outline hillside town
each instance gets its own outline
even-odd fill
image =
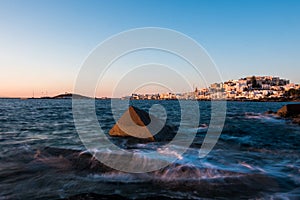
[[[202,89],[195,88],[194,91],[182,93],[139,94],[132,94],[129,98],[133,100],[164,100],[181,99],[204,100],[218,99],[235,100],[270,100],[294,98],[299,98],[300,88],[299,84],[292,83],[288,80],[279,77],[269,76],[248,76],[250,77],[241,78],[237,80],[229,80],[225,82],[219,83],[215,83],[211,84],[208,88],[200,88]]]

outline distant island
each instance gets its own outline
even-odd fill
[[[64,94],[60,94],[53,97],[42,97],[38,99],[70,99],[74,98],[79,99],[90,99],[90,97],[87,97],[82,95],[70,93],[66,93]]]
[[[69,93],[65,92],[67,93],[57,95],[52,97],[47,97],[33,98],[30,99],[71,99],[73,98],[76,99],[110,99],[106,97],[98,98],[88,97],[83,95],[71,93]]]

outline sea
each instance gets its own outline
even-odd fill
[[[130,173],[110,168],[93,157],[80,138],[74,123],[71,99],[0,99],[0,199],[148,199],[300,199],[300,126],[287,119],[278,118],[274,115],[265,113],[269,111],[276,111],[289,102],[243,102],[227,101],[227,105],[225,122],[219,139],[213,149],[204,157],[199,157],[199,151],[210,124],[212,110],[210,101],[198,101],[200,117],[198,126],[188,129],[182,129],[187,134],[193,134],[194,139],[186,151],[171,163],[161,169],[140,173]],[[107,134],[117,121],[112,117],[111,100],[95,100],[97,118],[107,138],[120,147],[136,152],[143,151],[155,151],[161,147],[162,142],[155,142],[127,143],[127,138],[119,138],[111,137]],[[165,108],[167,117],[166,122],[178,127],[181,119],[178,101],[134,100],[129,103],[147,112],[155,104],[159,104]]]

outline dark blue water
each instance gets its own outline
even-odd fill
[[[61,199],[81,194],[90,193],[101,195],[117,195],[124,197],[138,199],[159,197],[185,199],[201,199],[205,198],[234,199],[300,199],[300,127],[287,120],[281,119],[263,113],[269,110],[275,111],[287,103],[271,102],[267,103],[259,102],[227,102],[227,113],[224,128],[217,144],[207,157],[200,159],[198,152],[210,121],[210,102],[199,102],[201,117],[197,134],[192,145],[184,155],[178,157],[176,162],[160,170],[153,172],[137,174],[126,173],[111,169],[97,163],[91,157],[82,157],[82,152],[87,151],[79,138],[74,125],[72,113],[72,100],[22,100],[0,99],[0,199]],[[141,109],[148,110],[154,102],[163,105],[167,111],[167,122],[177,126],[180,122],[180,115],[178,101],[135,101],[131,103]],[[110,107],[110,100],[96,100],[96,107],[98,119],[106,134],[114,124]],[[141,149],[159,148],[160,143],[152,143],[134,144],[130,148]],[[124,138],[111,138],[112,141],[124,148]]]

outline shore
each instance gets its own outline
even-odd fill
[[[124,98],[120,98],[100,97],[92,98],[94,97],[89,97],[78,94],[67,93],[65,94],[60,94],[56,96],[50,97],[51,96],[41,97],[33,97],[29,98],[19,97],[0,97],[0,99],[19,99],[23,100],[32,99],[73,99],[71,98],[80,99],[87,99],[106,100],[116,99],[125,100],[158,100],[163,101],[182,100],[187,100],[206,101],[229,101],[248,102],[300,102],[300,96],[293,97],[289,97],[269,98],[254,99],[240,98],[234,98],[214,99],[179,99],[175,98],[157,99],[142,99]]]
[[[293,99],[287,98],[281,98],[279,99],[223,99],[217,100],[219,99],[214,99],[213,101],[226,101],[243,102],[300,102],[300,98],[291,98]],[[54,98],[50,97],[32,98],[25,98],[11,97],[13,98],[7,97],[1,97],[0,99],[6,99],[25,100],[38,100],[43,99],[52,100],[69,99],[73,99],[71,98]],[[140,99],[136,100],[134,99],[130,99],[133,101],[145,101],[149,100],[149,101],[153,100],[164,101],[170,101],[181,100],[179,99]],[[120,98],[97,98],[94,100],[107,100],[116,99],[123,100]],[[211,99],[197,99],[194,101],[212,101]],[[83,98],[86,99],[90,99],[88,98]],[[185,99],[180,99],[183,100],[187,100]],[[92,99],[94,98],[89,98]]]

